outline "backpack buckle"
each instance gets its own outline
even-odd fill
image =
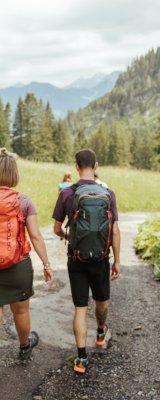
[[[75,211],[73,219],[75,220],[73,221],[76,221],[78,217],[79,211],[78,209],[77,211]]]

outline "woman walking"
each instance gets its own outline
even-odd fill
[[[33,348],[38,344],[39,337],[37,333],[33,331],[30,332],[30,316],[29,303],[30,297],[34,294],[33,289],[33,272],[32,263],[29,255],[30,247],[25,235],[25,228],[26,228],[31,242],[35,250],[42,262],[45,281],[50,281],[50,285],[53,286],[53,273],[48,258],[44,241],[39,229],[37,222],[35,206],[32,201],[27,195],[20,193],[13,189],[17,186],[19,179],[18,170],[16,160],[13,154],[8,152],[4,147],[0,151],[0,320],[3,316],[3,306],[9,304],[14,317],[15,325],[20,343],[19,356],[23,361],[29,358]]]

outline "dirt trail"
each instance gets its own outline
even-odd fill
[[[33,252],[32,257],[35,268],[35,295],[31,302],[32,328],[38,331],[41,339],[38,348],[34,350],[32,360],[27,364],[22,366],[17,359],[17,342],[11,316],[8,309],[6,309],[5,322],[0,328],[0,391],[2,400],[32,400],[42,400],[79,399],[136,400],[141,399],[158,400],[160,396],[160,362],[158,353],[160,340],[159,283],[153,279],[153,272],[151,267],[146,266],[136,257],[133,247],[133,242],[137,229],[137,225],[145,219],[152,218],[154,214],[136,213],[120,214],[120,224],[122,235],[121,266],[121,276],[119,280],[111,284],[111,297],[109,319],[113,335],[112,347],[100,355],[94,350],[95,324],[92,299],[90,302],[88,323],[89,327],[88,334],[88,349],[91,356],[91,366],[84,378],[75,376],[71,368],[66,363],[66,357],[75,352],[74,338],[72,332],[72,316],[73,310],[66,266],[65,243],[52,235],[52,227],[45,228],[43,232],[51,261],[55,270],[56,283],[51,292],[43,282],[41,263]]]

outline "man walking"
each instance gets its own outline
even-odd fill
[[[114,192],[95,183],[94,176],[97,166],[96,154],[91,149],[84,149],[75,154],[76,164],[76,168],[81,179],[74,185],[63,190],[59,196],[53,214],[55,220],[54,227],[55,234],[65,239],[69,240],[68,253],[68,270],[73,301],[75,308],[73,327],[77,347],[78,355],[74,362],[74,371],[84,373],[89,363],[86,351],[87,329],[87,313],[89,292],[89,288],[91,289],[93,298],[95,301],[95,314],[97,323],[96,346],[103,346],[111,337],[107,324],[108,301],[110,296],[110,276],[109,253],[109,245],[112,245],[114,260],[112,267],[111,276],[113,280],[119,277],[120,234],[118,224],[118,216]],[[68,216],[69,233],[66,232],[62,225],[66,216]],[[111,237],[108,236],[110,231]]]

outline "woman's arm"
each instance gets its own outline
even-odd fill
[[[50,265],[47,254],[46,248],[43,237],[39,229],[36,215],[31,215],[27,217],[26,221],[26,225],[29,236],[32,244],[37,254],[40,258],[42,262],[44,267],[44,272],[46,282],[49,278],[51,286],[53,283],[53,272],[50,267]]]

